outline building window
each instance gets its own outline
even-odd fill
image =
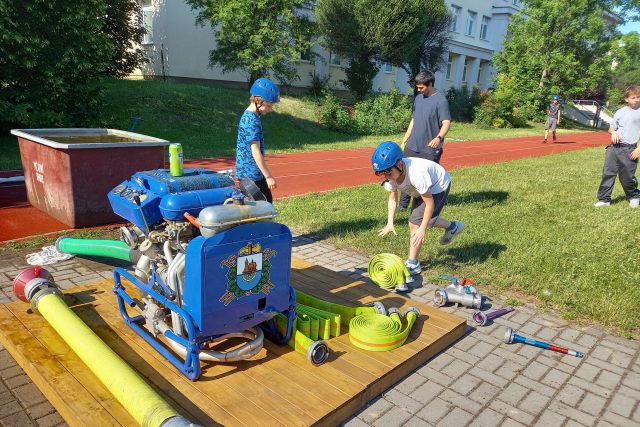
[[[333,65],[340,66],[341,64],[341,60],[340,56],[332,52],[330,52],[330,64]]]
[[[393,67],[392,65],[388,63],[384,63],[384,72],[387,73],[392,73],[393,71]]]
[[[142,24],[146,32],[143,37],[142,44],[153,44],[153,21],[154,9],[152,0],[144,0],[141,2],[142,10]]]
[[[474,36],[475,34],[475,25],[477,16],[477,12],[468,11],[466,25],[465,31],[465,35],[470,36]]]
[[[467,82],[467,78],[468,64],[466,60],[465,61],[463,67],[462,78],[462,82]]]
[[[458,32],[458,24],[460,20],[461,11],[461,7],[453,5],[451,7],[451,13],[452,17],[451,22],[449,27],[449,31],[454,32]]]
[[[300,54],[300,61],[309,62],[311,61],[312,54],[311,47],[311,45],[309,48],[304,51],[301,51]]]
[[[477,83],[479,84],[481,81],[482,74],[484,66],[484,63],[481,62],[478,68]]]
[[[489,24],[490,22],[490,18],[486,16],[483,16],[482,19],[480,31],[480,39],[485,40],[487,40],[487,36]]]
[[[450,57],[447,63],[446,74],[445,78],[447,79],[445,80],[451,80],[452,71],[453,65],[452,59]]]
[[[512,4],[516,6],[520,6],[520,0],[512,0]]]

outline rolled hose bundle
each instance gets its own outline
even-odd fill
[[[77,239],[66,236],[62,236],[56,240],[56,248],[61,252],[76,255],[82,255],[99,256],[119,259],[131,262],[137,262],[138,255],[138,251],[134,251],[130,248],[124,242],[117,240],[83,239]]]
[[[406,278],[411,276],[410,275],[403,261],[398,255],[387,253],[383,253],[373,256],[371,259],[368,266],[368,273],[371,280],[379,286],[385,289],[393,289],[398,285],[403,286],[406,282]]]
[[[323,341],[314,341],[298,329],[298,318],[294,319],[293,332],[287,344],[297,352],[303,354],[314,365],[319,365],[325,362],[329,355],[329,350],[327,344]],[[275,324],[278,330],[284,334],[287,328],[288,319],[283,313],[277,313],[274,318]]]
[[[348,326],[351,319],[362,314],[373,314],[377,313],[386,315],[386,310],[384,306],[381,302],[376,302],[371,306],[362,306],[352,307],[329,302],[307,294],[302,291],[295,289],[296,295],[296,303],[304,305],[316,309],[332,313],[340,317],[339,321],[343,325]],[[335,336],[339,335],[340,332],[338,328],[337,333],[331,335]]]
[[[403,330],[400,312],[396,307],[389,310],[389,316],[378,314],[364,314],[353,318],[350,323],[349,332],[350,341],[355,346],[370,351],[386,351],[395,349],[403,345],[407,338],[415,322],[420,315],[420,311],[414,307],[409,307],[405,313],[407,325]]]
[[[296,304],[297,320],[297,329],[313,340],[322,339],[329,339],[333,336],[340,336],[341,315],[337,314],[298,303]]]

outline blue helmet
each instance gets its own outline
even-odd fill
[[[280,93],[278,87],[270,79],[266,78],[258,78],[253,84],[250,89],[250,94],[253,96],[258,96],[262,98],[266,102],[276,103],[280,101]]]
[[[553,95],[553,100],[556,101],[554,100],[559,100],[559,96],[557,95]]]
[[[394,166],[397,162],[403,158],[403,152],[399,145],[392,141],[384,141],[376,148],[372,156],[372,167],[374,172],[380,172],[388,169]]]

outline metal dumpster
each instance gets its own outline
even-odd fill
[[[165,146],[169,145],[169,141],[131,132],[109,129],[87,128],[60,128],[58,129],[15,129],[10,132],[17,137],[25,179],[28,200],[35,207],[73,228],[85,227],[121,221],[112,211],[106,194],[116,185],[138,171],[164,168]]]

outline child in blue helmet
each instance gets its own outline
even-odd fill
[[[237,179],[248,178],[252,180],[265,196],[266,200],[271,203],[273,199],[271,190],[277,188],[277,183],[270,171],[264,159],[265,151],[263,131],[260,116],[271,113],[274,104],[280,101],[278,87],[270,80],[266,78],[260,78],[255,81],[250,89],[250,104],[241,117],[238,130],[236,154],[236,175]]]
[[[553,102],[550,104],[545,125],[545,130],[543,143],[547,143],[549,129],[552,133],[553,142],[557,141],[556,140],[556,127],[560,124],[561,110],[560,99],[558,95],[553,95]]]
[[[439,164],[428,159],[409,157],[404,159],[402,150],[394,141],[385,141],[378,146],[372,156],[372,167],[375,174],[386,178],[384,186],[389,193],[387,209],[388,218],[386,226],[379,230],[378,236],[384,236],[390,233],[396,234],[394,223],[395,218],[398,189],[414,197],[411,213],[409,219],[409,227],[411,236],[409,250],[409,258],[404,262],[411,274],[419,274],[422,270],[418,259],[425,237],[428,228],[436,227],[445,229],[445,233],[440,240],[440,244],[445,245],[451,243],[458,234],[464,230],[464,223],[460,221],[449,221],[439,216],[446,202],[450,187],[450,177],[446,170]]]

